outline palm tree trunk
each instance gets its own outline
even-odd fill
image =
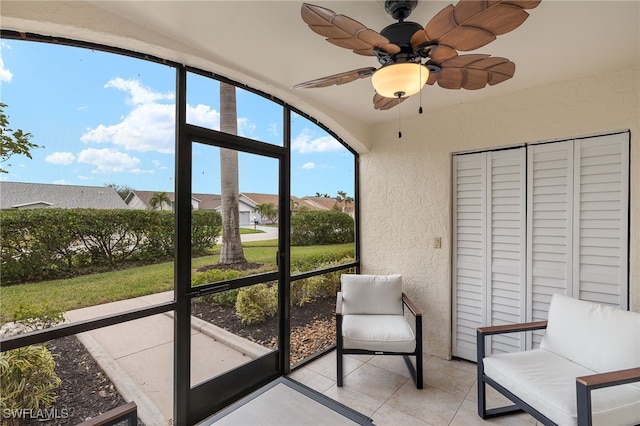
[[[222,244],[219,263],[241,263],[246,262],[243,252],[239,228],[239,199],[238,154],[235,150],[220,148],[221,187],[222,228]],[[237,135],[237,129],[236,94],[234,86],[220,81],[220,107],[221,111],[220,122],[220,131],[227,133]]]

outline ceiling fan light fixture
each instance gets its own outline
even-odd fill
[[[413,62],[402,62],[383,66],[374,72],[371,79],[374,88],[379,95],[388,98],[401,98],[408,97],[419,92],[428,80],[429,74],[429,69],[421,63]]]

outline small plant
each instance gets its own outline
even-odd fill
[[[55,372],[55,362],[51,353],[44,345],[32,345],[11,350],[0,353],[0,411],[5,418],[2,424],[15,425],[19,424],[20,416],[26,410],[37,411],[42,406],[48,406],[56,401],[56,390],[62,382]],[[12,316],[14,322],[21,324],[25,327],[24,332],[51,327],[64,321],[63,313],[58,309],[53,308],[48,305],[38,307],[31,305],[19,305],[15,310]]]
[[[277,286],[273,285],[269,286],[265,284],[259,284],[252,286],[243,288],[239,290],[236,303],[236,313],[241,319],[243,323],[250,324],[265,322],[268,317],[274,316],[277,312],[278,303],[277,292]]]
[[[236,270],[230,269],[226,270],[216,269],[212,269],[196,274],[192,276],[192,286],[196,286],[211,283],[219,282],[237,278],[241,276],[241,272]]]
[[[12,317],[12,321],[21,324],[25,326],[25,332],[52,327],[64,321],[64,317],[63,312],[48,305],[37,307],[33,305],[28,305],[20,304],[14,311]]]
[[[51,353],[46,347],[39,345],[32,345],[0,353],[0,411],[9,418],[3,420],[3,424],[19,424],[19,414],[27,410],[37,411],[41,405],[48,406],[54,403],[56,399],[55,391],[61,383],[60,378],[54,372],[55,362]]]

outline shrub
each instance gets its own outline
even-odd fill
[[[20,414],[27,410],[37,411],[41,405],[48,406],[56,401],[56,390],[62,382],[55,372],[55,362],[51,353],[44,345],[32,345],[0,353],[0,413],[5,417],[9,417],[6,423],[19,425]],[[31,305],[19,305],[12,315],[15,322],[25,326],[24,332],[53,326],[64,321],[63,312],[47,305],[38,308]]]
[[[277,312],[278,302],[276,285],[257,284],[249,287],[245,287],[240,289],[237,296],[236,307],[236,312],[241,319],[243,323],[250,324],[264,322],[269,317],[274,316]]]
[[[231,269],[227,270],[211,269],[197,274],[192,277],[192,286],[195,286],[229,280],[240,277],[242,272]],[[225,306],[235,306],[239,289],[232,289],[205,296],[204,300]]]
[[[128,263],[165,261],[173,256],[174,244],[174,213],[128,209],[97,210],[93,209],[31,209],[27,210],[0,211],[0,250],[2,274],[2,285],[69,277],[74,275],[116,268]],[[192,253],[197,255],[206,253],[213,246],[221,231],[221,215],[215,211],[192,211]]]
[[[350,268],[349,269],[330,272],[300,280],[293,281],[291,284],[291,303],[302,306],[319,298],[330,297],[334,297],[340,286],[340,275],[344,273],[352,273],[354,269]],[[347,257],[336,261],[323,263],[316,265],[314,269],[320,269],[338,265],[352,262],[353,258]]]
[[[224,306],[235,306],[238,298],[239,289],[231,289],[206,296],[206,300]]]
[[[298,246],[321,245],[348,243],[354,242],[354,219],[346,213],[335,210],[323,211],[317,211],[305,210],[294,214],[291,218],[291,244]]]
[[[216,239],[221,235],[222,221],[220,213],[215,211],[201,210],[194,210],[192,213],[192,229],[191,233],[192,237],[192,254],[198,255],[205,254],[209,248],[213,247],[216,243]]]
[[[45,305],[40,307],[36,307],[32,305],[28,305],[20,304],[14,311],[12,317],[12,321],[21,324],[25,326],[26,331],[30,331],[48,328],[55,326],[57,324],[64,322],[64,317],[63,313],[60,309]]]
[[[0,353],[0,411],[3,415],[15,413],[17,418],[10,419],[15,424],[20,424],[17,415],[24,409],[37,411],[41,405],[48,406],[55,402],[56,398],[55,390],[59,387],[61,380],[54,372],[55,362],[51,353],[45,346],[35,345],[37,346],[28,346]]]

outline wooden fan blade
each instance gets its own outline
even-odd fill
[[[374,105],[374,109],[379,110],[387,110],[392,108],[398,105],[406,100],[408,98],[390,98],[384,97],[375,92],[373,100]]]
[[[376,68],[370,67],[366,67],[328,76],[305,82],[294,85],[291,89],[325,87],[335,85],[339,85],[351,82],[355,80],[365,78],[370,76],[375,72]]]
[[[302,18],[309,26],[316,33],[326,37],[329,42],[340,47],[346,48],[351,50],[358,54],[370,56],[374,56],[374,47],[391,54],[395,54],[401,51],[398,45],[391,43],[388,39],[377,32],[366,27],[357,21],[343,15],[338,15],[333,11],[319,6],[303,3],[301,10],[301,14]]]
[[[512,31],[523,23],[530,15],[524,10],[535,8],[541,0],[460,0],[455,6],[449,5],[443,9],[427,23],[424,29],[416,32],[411,39],[411,44],[414,49],[423,43],[437,42],[439,46],[446,46],[457,51],[468,51],[477,49],[495,40],[496,36]]]
[[[442,70],[438,73],[431,73],[427,84],[434,84],[436,81],[440,87],[451,89],[460,89],[475,90],[483,88],[487,85],[495,85],[511,78],[515,72],[515,64],[507,59],[499,57],[492,57],[489,55],[472,54],[468,55],[461,55],[446,61],[441,64]]]

